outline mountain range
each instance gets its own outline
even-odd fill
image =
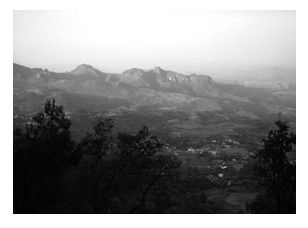
[[[46,99],[52,97],[72,111],[83,110],[100,112],[105,111],[119,112],[119,110],[135,110],[141,107],[149,107],[159,110],[178,110],[190,113],[203,112],[214,112],[219,111],[255,119],[264,115],[282,112],[288,115],[295,115],[295,92],[291,90],[275,90],[263,88],[252,88],[239,85],[219,83],[215,81],[209,75],[191,74],[187,75],[164,69],[157,67],[147,70],[136,68],[128,69],[121,73],[108,73],[102,72],[90,65],[84,64],[78,66],[70,72],[58,73],[39,68],[31,68],[14,63],[13,65],[14,95],[14,113],[32,113],[38,111]]]

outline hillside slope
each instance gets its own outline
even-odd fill
[[[193,74],[187,75],[155,67],[154,69],[146,70],[134,68],[126,70],[122,73],[114,74],[102,72],[89,65],[85,64],[80,65],[70,72],[62,73],[51,72],[46,69],[25,67],[14,63],[13,68],[14,92],[14,112],[32,113],[37,111],[37,107],[44,102],[46,98],[51,97],[61,100],[68,109],[74,110],[84,106],[90,111],[106,111],[124,107],[128,109],[134,109],[148,106],[159,109],[172,109],[179,110],[191,113],[200,112],[212,112],[219,111],[233,113],[240,116],[243,115],[256,118],[263,114],[277,113],[278,111],[290,114],[295,113],[295,106],[292,102],[293,97],[275,93],[268,89],[251,88],[238,85],[216,83],[210,76]],[[76,100],[81,103],[77,104]]]

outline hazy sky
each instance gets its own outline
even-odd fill
[[[283,66],[295,66],[296,58],[296,40],[295,11],[195,11],[191,12],[179,11],[136,11],[106,12],[105,10],[84,12],[60,11],[14,11],[14,62],[29,66],[44,67],[57,71],[70,70],[78,64],[87,63],[106,71],[113,72],[120,72],[128,68],[137,67],[149,69],[156,65],[184,72],[202,72],[211,64],[223,64],[248,65],[261,64]]]

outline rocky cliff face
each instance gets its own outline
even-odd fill
[[[168,92],[173,92],[189,94],[195,96],[206,96],[217,97],[219,93],[216,88],[211,77],[204,75],[186,75],[171,71],[164,70],[159,67],[154,67],[156,68],[146,71],[139,69],[132,69],[124,71],[121,75],[119,75],[121,81],[133,87],[139,87],[150,88],[156,90]]]
[[[146,106],[173,108],[179,109],[191,112],[206,111],[213,111],[222,110],[224,105],[230,103],[237,104],[241,107],[252,107],[244,104],[251,103],[251,94],[255,94],[254,99],[257,96],[264,97],[264,91],[238,86],[216,83],[210,76],[193,74],[187,75],[155,67],[154,69],[144,70],[135,68],[129,69],[119,74],[112,74],[102,72],[89,65],[83,64],[79,66],[71,72],[63,73],[56,73],[38,68],[30,68],[15,64],[13,65],[14,91],[14,108],[18,103],[18,99],[23,100],[34,95],[36,102],[39,96],[43,100],[49,97],[64,97],[60,94],[70,94],[74,95],[95,97],[95,101],[107,99],[112,103],[124,103],[133,107]],[[31,104],[31,99],[26,103]],[[258,105],[254,100],[254,106]],[[85,99],[91,103],[90,99]]]

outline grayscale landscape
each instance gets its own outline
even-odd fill
[[[75,53],[65,51],[67,36],[76,25],[69,12],[67,21],[61,24],[56,17],[65,18],[67,13],[37,11],[14,11],[13,111],[14,139],[14,213],[174,213],[178,214],[223,213],[295,213],[295,181],[296,158],[295,145],[296,117],[295,15],[294,11],[249,11],[205,13],[205,17],[197,15],[198,19],[208,19],[204,28],[194,26],[206,32],[207,25],[214,34],[207,40],[207,33],[195,32],[186,23],[183,27],[192,33],[177,37],[178,27],[152,39],[138,43],[139,39],[149,38],[146,27],[144,36],[138,25],[133,25],[131,39],[129,30],[119,38],[115,32],[114,45],[110,48],[110,38],[106,38],[106,44],[93,38],[97,35],[90,26],[88,33],[71,39],[77,44]],[[192,48],[196,53],[188,51],[187,56],[173,55],[169,45],[170,37],[177,43],[184,44],[179,50]],[[48,25],[57,24],[53,29],[57,32],[48,37],[51,32],[34,20],[39,18]],[[146,17],[146,21],[166,31],[162,21],[156,21]],[[181,15],[184,21],[194,22],[194,15]],[[229,37],[220,35],[233,29],[242,33],[236,35],[231,32]],[[25,25],[35,24],[32,35],[27,32]],[[174,21],[168,14],[161,17],[169,24]],[[200,34],[190,46],[185,41]],[[241,35],[253,38],[241,42]],[[95,16],[95,25],[100,23],[100,16]],[[109,61],[105,50],[113,52]],[[161,52],[152,47],[157,42]],[[113,64],[117,54],[120,60]],[[84,28],[90,20],[79,26]],[[284,37],[276,43],[277,36]],[[237,36],[240,42],[232,42]],[[41,40],[45,34],[48,41]],[[59,35],[65,36],[63,43]],[[127,51],[131,47],[136,53]],[[271,21],[266,26],[263,21]],[[59,45],[59,50],[52,48]],[[170,44],[173,50],[178,49]],[[71,64],[65,64],[71,59]],[[238,48],[238,52],[231,51]]]

